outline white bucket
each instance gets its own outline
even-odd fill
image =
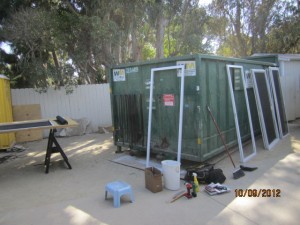
[[[161,162],[162,164],[162,168],[164,180],[164,187],[170,190],[176,190],[180,189],[180,162],[175,161],[171,160],[165,160]]]

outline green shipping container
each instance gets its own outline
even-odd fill
[[[226,70],[226,65],[237,65],[242,66],[246,74],[252,69],[265,69],[274,64],[249,60],[197,54],[193,55],[113,66],[109,72],[111,92],[112,112],[114,131],[114,143],[118,148],[127,147],[135,150],[146,151],[148,126],[149,102],[151,69],[185,64],[185,76],[183,114],[182,143],[181,158],[194,161],[203,162],[224,151],[224,147],[217,133],[206,107],[209,106],[214,115],[228,146],[238,145],[231,99]],[[158,71],[154,73],[153,101],[151,139],[151,153],[162,153],[176,157],[177,153],[179,122],[180,91],[181,77],[179,70]],[[250,138],[248,118],[238,118],[243,123],[241,132],[243,141]],[[257,110],[253,110],[252,115],[254,130],[256,134],[260,132]],[[239,115],[247,114],[246,105],[236,103]],[[256,105],[254,97],[253,89],[248,89],[249,105]],[[235,99],[244,98],[244,91],[237,91]]]

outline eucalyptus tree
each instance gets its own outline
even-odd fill
[[[165,52],[170,56],[190,54],[191,53],[209,53],[212,51],[211,46],[211,36],[209,32],[210,21],[210,17],[207,12],[205,8],[199,6],[198,1],[190,0],[184,0],[180,6],[179,10],[173,16],[170,12],[169,24],[166,29],[165,48]]]
[[[278,10],[280,13],[275,19],[274,23],[271,27],[268,36],[268,41],[266,46],[268,52],[279,53],[294,53],[299,54],[300,50],[300,1],[298,0],[297,2],[291,1],[283,2],[279,5]]]
[[[1,27],[0,40],[9,43],[13,52],[13,56],[2,51],[0,55],[0,69],[9,71],[16,82],[16,87],[34,87],[43,90],[50,86],[57,88],[64,86],[71,86],[79,84],[90,84],[106,82],[107,68],[114,64],[157,58],[200,52],[209,52],[210,42],[210,37],[207,32],[211,29],[209,25],[210,18],[204,9],[200,7],[197,0],[81,0],[3,0],[0,4],[1,18]]]
[[[257,52],[271,52],[275,50],[271,47],[270,43],[277,39],[277,40],[284,39],[285,34],[280,34],[279,30],[283,30],[284,26],[279,27],[284,24],[289,24],[289,27],[296,30],[298,21],[295,16],[291,17],[295,13],[291,6],[295,5],[296,1],[278,0],[213,0],[210,9],[211,15],[218,21],[224,21],[218,26],[216,22],[217,27],[215,31],[220,42],[219,54],[225,54],[238,57],[250,55]],[[275,49],[278,51],[282,51],[284,49]],[[285,17],[287,13],[290,17]],[[275,32],[279,36],[276,38]],[[295,36],[293,35],[293,39],[295,42]],[[273,32],[273,38],[271,35]],[[289,45],[287,42],[285,45]],[[274,48],[277,45],[273,45]]]

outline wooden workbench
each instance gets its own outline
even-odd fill
[[[0,123],[0,133],[4,133],[15,132],[25,130],[48,129],[50,130],[49,134],[45,160],[45,173],[49,173],[49,168],[51,156],[54,153],[60,153],[67,165],[69,169],[72,169],[67,157],[54,135],[57,130],[56,129],[62,128],[73,127],[78,126],[77,122],[67,117],[63,117],[67,122],[67,124],[61,124],[56,120],[58,119],[39,120],[35,120],[21,121],[6,123]]]

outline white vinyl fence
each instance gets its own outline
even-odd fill
[[[95,132],[100,126],[104,127],[112,125],[109,84],[97,84],[93,85],[80,85],[74,88],[73,94],[66,94],[64,87],[59,90],[50,89],[45,93],[39,93],[32,89],[11,89],[12,97],[12,105],[40,104],[41,108],[41,115],[42,119],[55,118],[57,115],[69,117],[73,119],[77,119],[86,118],[90,123]]]

